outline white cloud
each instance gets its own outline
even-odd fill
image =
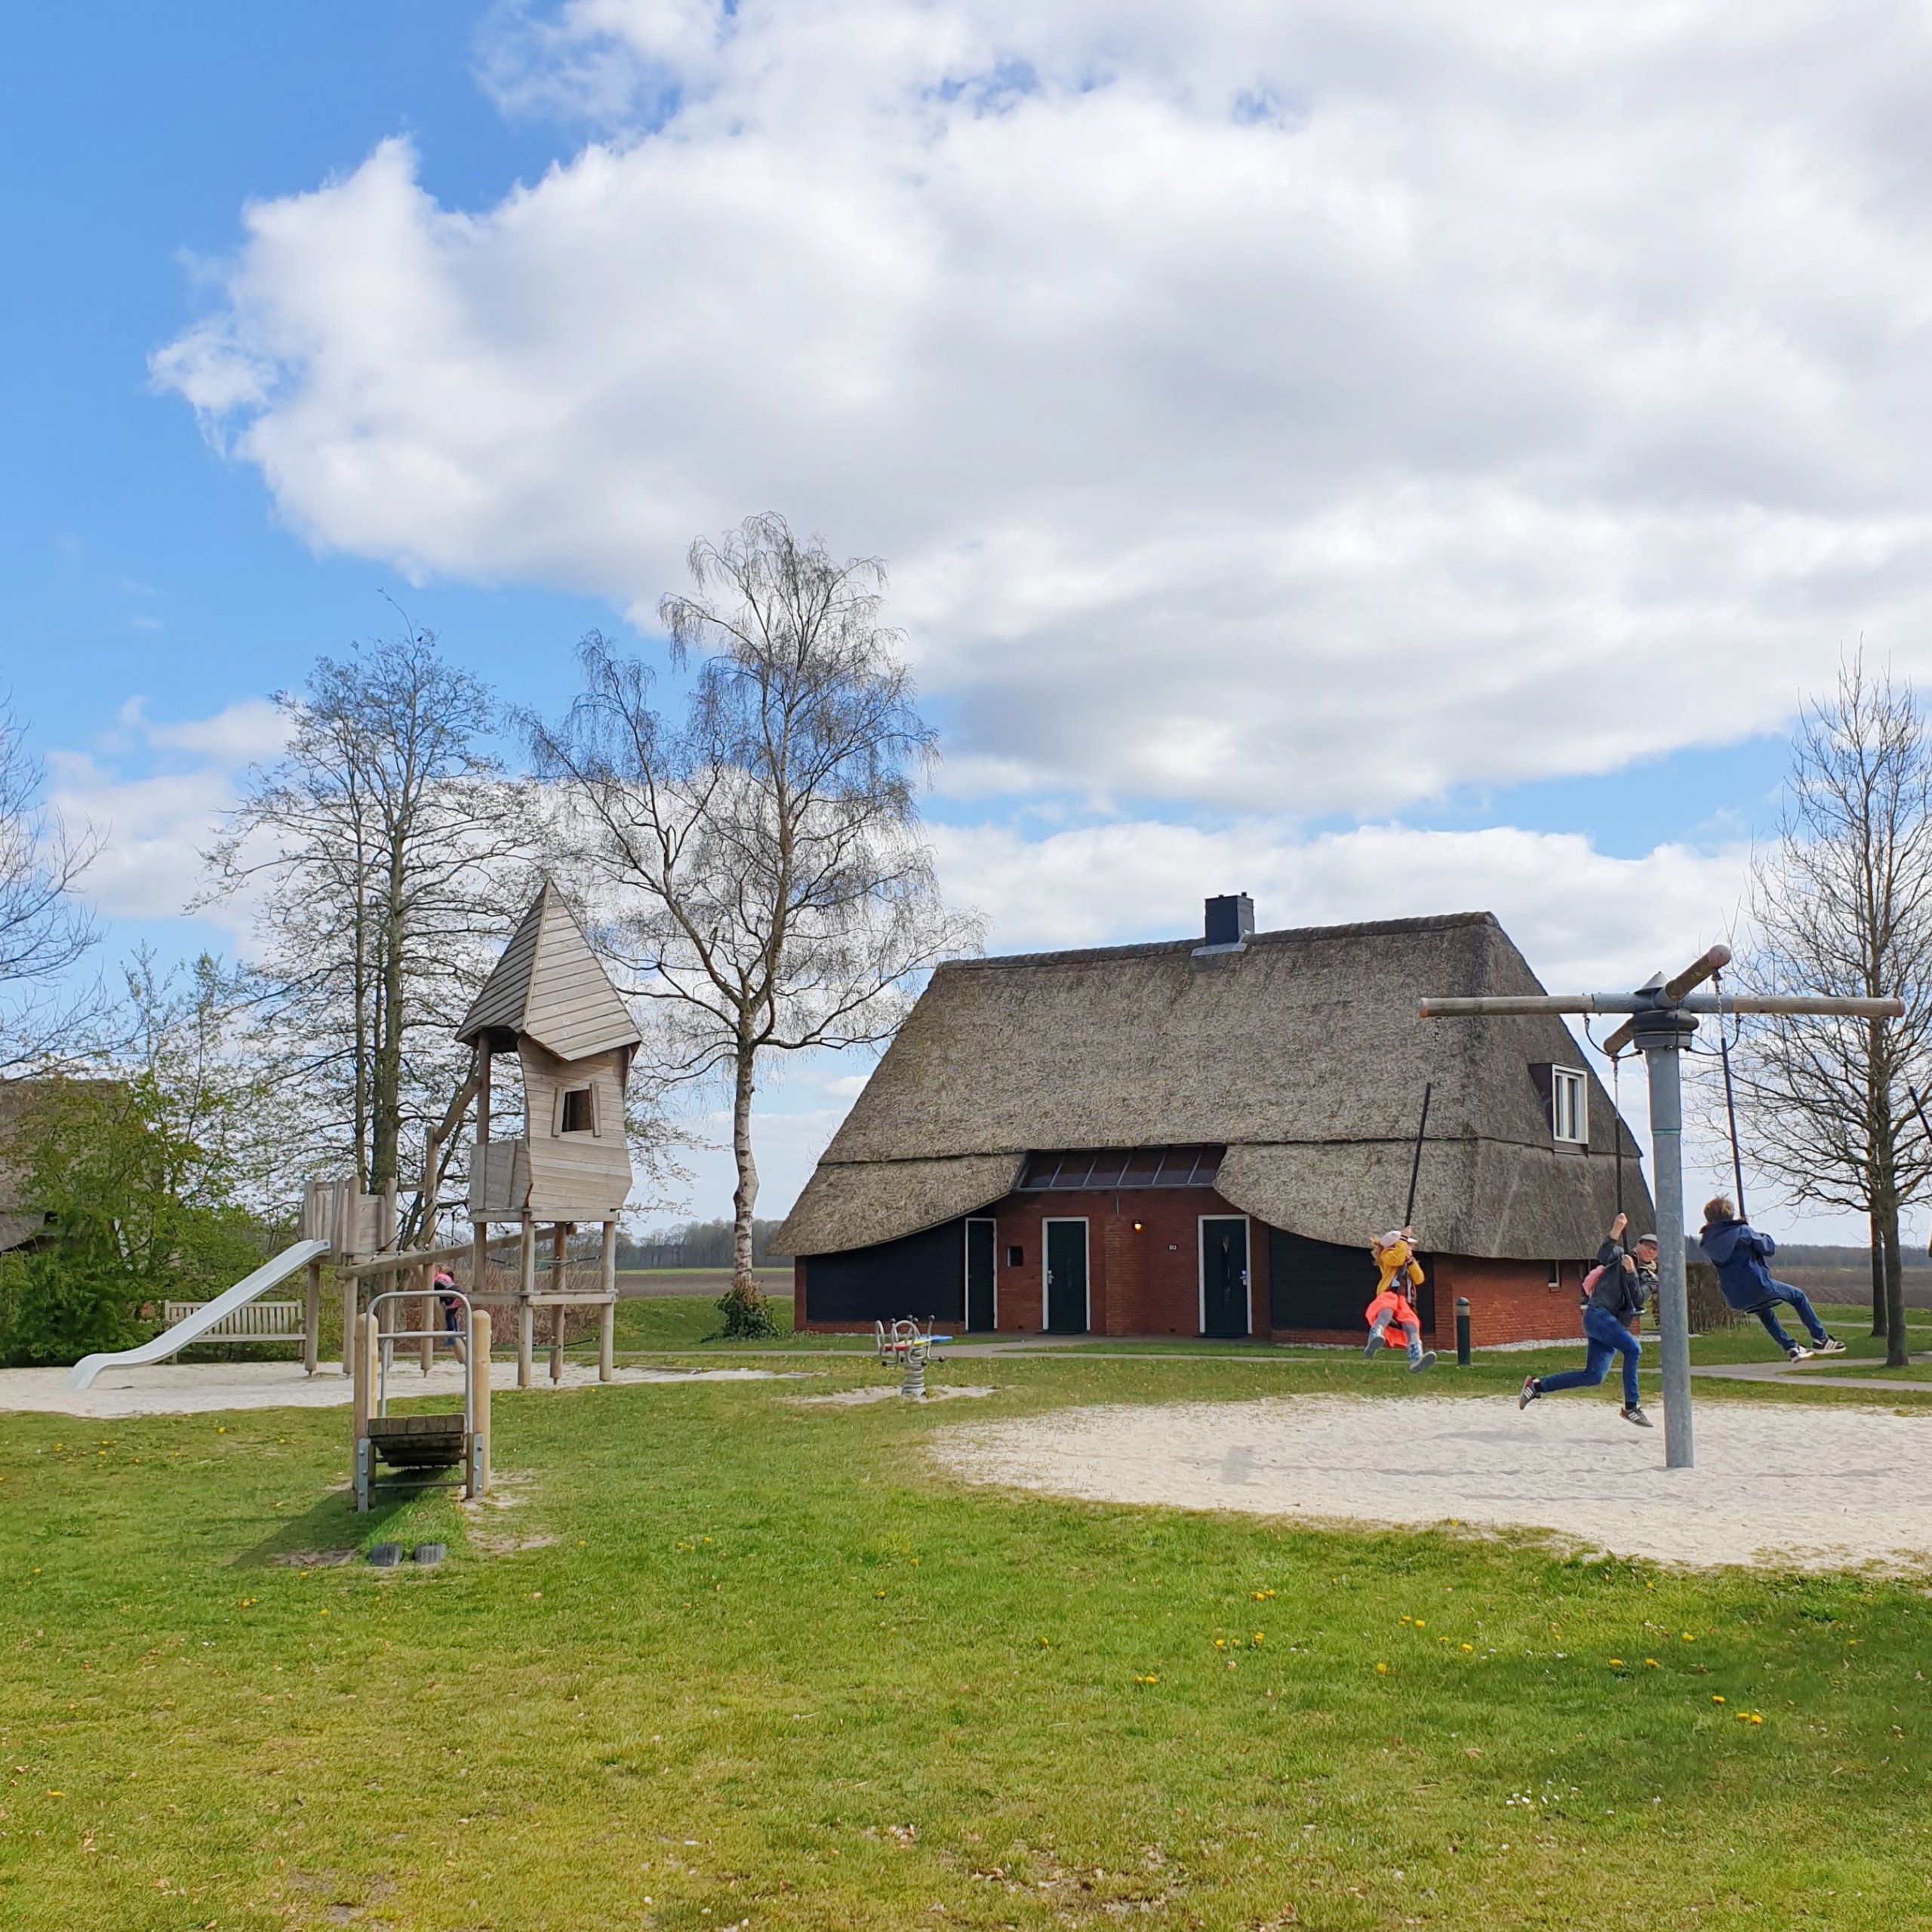
[[[214,313],[155,358],[157,378],[187,396],[312,540],[430,574],[567,585],[650,608],[691,536],[768,506],[891,562],[926,689],[951,704],[952,786],[1180,798],[1255,811],[1387,812],[1446,786],[1613,767],[1641,752],[1772,726],[1857,634],[1906,663],[1931,663],[1932,69],[1922,11],[1892,4],[1540,7],[1076,0],[1045,9],[992,0],[576,0],[519,12],[485,63],[500,100],[592,115],[610,131],[543,177],[474,212],[439,206],[399,140],[321,188],[253,206]]]
[[[119,708],[115,729],[91,751],[55,749],[48,756],[50,801],[71,825],[88,823],[106,836],[101,852],[83,881],[84,894],[100,911],[115,918],[165,919],[179,915],[206,881],[201,854],[213,842],[221,815],[237,803],[236,780],[246,765],[278,749],[284,733],[271,705],[245,700],[204,719],[158,723],[146,716],[145,700],[137,697]],[[245,894],[208,910],[205,917],[241,937],[253,915]]]
[[[1248,820],[1220,831],[1148,822],[1073,829],[1032,840],[1004,827],[931,827],[942,880],[950,896],[987,914],[992,952],[1107,944],[1140,937],[1180,937],[1198,930],[1205,896],[1245,891],[1254,899],[1258,925],[1275,928],[1472,910],[1493,910],[1548,986],[1565,992],[1633,987],[1659,968],[1672,971],[1736,928],[1745,882],[1746,851],[1738,847],[1707,853],[1668,844],[1634,860],[1604,855],[1584,837],[1499,827],[1472,832],[1421,831],[1397,825],[1372,826],[1304,840],[1284,823]]]

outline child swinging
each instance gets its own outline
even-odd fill
[[[1407,1348],[1410,1373],[1422,1372],[1435,1365],[1436,1354],[1422,1347],[1420,1320],[1406,1291],[1421,1286],[1426,1277],[1415,1257],[1414,1231],[1406,1227],[1371,1238],[1369,1251],[1380,1273],[1377,1292],[1364,1312],[1371,1330],[1364,1358],[1374,1361],[1380,1347]]]

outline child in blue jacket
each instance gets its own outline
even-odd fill
[[[1829,1334],[1802,1291],[1774,1279],[1764,1263],[1777,1249],[1775,1241],[1737,1217],[1735,1205],[1727,1197],[1718,1196],[1706,1203],[1699,1246],[1716,1270],[1722,1296],[1730,1307],[1757,1316],[1775,1343],[1793,1361],[1808,1359],[1814,1354],[1844,1353],[1845,1345]],[[1814,1345],[1809,1349],[1793,1340],[1774,1312],[1780,1303],[1794,1309]]]

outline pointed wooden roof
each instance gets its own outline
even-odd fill
[[[488,1034],[507,1034],[531,1039],[561,1059],[572,1060],[641,1042],[641,1035],[592,951],[569,906],[553,884],[547,881],[469,1010],[457,1034],[462,1043],[473,1044]]]

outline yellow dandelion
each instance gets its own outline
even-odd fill
[[[1426,1620],[1418,1618],[1414,1620],[1414,1627],[1418,1629],[1422,1629],[1426,1628]]]
[[[1645,1667],[1656,1669],[1660,1667],[1657,1660],[1653,1657],[1646,1657],[1643,1660]]]
[[[1386,1662],[1378,1662],[1374,1667],[1378,1675],[1387,1675],[1389,1667]]]
[[[1041,1647],[1050,1647],[1050,1640],[1044,1636],[1040,1636],[1038,1640]]]
[[[1749,1720],[1752,1725],[1761,1725],[1763,1720],[1761,1715],[1756,1713],[1752,1713]]]
[[[1608,1660],[1611,1667],[1623,1667],[1623,1661],[1621,1658],[1613,1657]]]
[[[1463,1653],[1472,1653],[1474,1647],[1470,1643],[1463,1642],[1459,1647]]]
[[[1226,1647],[1226,1640],[1217,1637],[1214,1641],[1214,1647],[1217,1649],[1224,1651]]]
[[[1251,1641],[1255,1645],[1260,1645],[1264,1641],[1264,1633],[1258,1631],[1253,1633]]]
[[[1713,1694],[1712,1700],[1715,1704],[1721,1705],[1726,1703],[1726,1699],[1722,1694]]]

